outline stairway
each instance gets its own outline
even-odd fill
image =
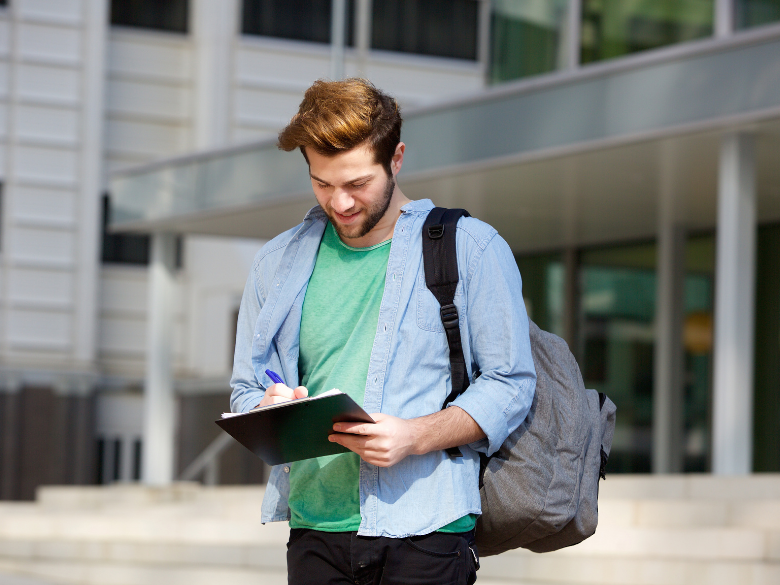
[[[285,552],[287,524],[260,524],[261,487],[207,487],[185,483],[162,489],[127,484],[108,487],[48,487],[40,489],[35,503],[0,502],[0,573],[22,575],[57,584],[100,585],[219,585],[274,585],[286,583]],[[673,476],[611,476],[601,484],[599,529],[594,536],[576,547],[541,555],[521,550],[483,559],[478,584],[487,585],[780,585],[780,474],[728,478],[699,475]]]

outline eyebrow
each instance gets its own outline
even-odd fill
[[[352,184],[356,183],[373,178],[374,174],[371,174],[363,176],[348,181],[344,184]],[[331,185],[326,181],[321,179],[314,175],[310,173],[310,177],[316,181],[326,185]]]

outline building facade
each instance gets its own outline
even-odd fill
[[[404,133],[410,156],[400,183],[408,195],[464,207],[496,226],[517,253],[528,312],[539,325],[566,338],[581,364],[586,385],[607,392],[619,406],[611,472],[780,471],[780,159],[779,4],[776,0],[372,0],[123,0],[8,0],[0,10],[3,196],[0,253],[0,498],[29,498],[41,483],[91,483],[141,479],[163,483],[180,476],[218,434],[211,421],[226,407],[236,311],[252,256],[263,240],[298,222],[311,201],[301,159],[276,153],[272,140],[296,109],[304,90],[316,78],[363,75],[398,98],[408,115]],[[221,483],[262,481],[263,469],[251,456],[231,447],[220,457]]]

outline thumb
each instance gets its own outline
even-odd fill
[[[307,388],[302,386],[299,386],[294,389],[294,394],[296,398],[301,398],[306,397],[308,396],[308,392]]]

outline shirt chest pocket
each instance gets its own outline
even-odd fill
[[[420,329],[433,332],[444,332],[444,328],[441,320],[440,309],[440,305],[436,298],[426,286],[424,272],[422,272],[418,277],[416,289],[417,319],[417,324]],[[463,307],[463,282],[461,279],[458,283],[454,299],[454,303],[458,309],[459,313],[462,313]]]

